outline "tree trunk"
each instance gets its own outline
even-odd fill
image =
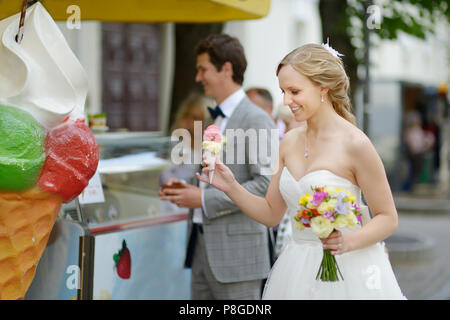
[[[196,66],[196,57],[195,48],[200,39],[201,40],[211,34],[221,33],[223,28],[222,22],[217,24],[176,24],[175,31],[176,42],[175,47],[175,67],[172,94],[172,99],[169,123],[169,127],[172,125],[180,104],[191,92],[195,91],[202,92],[203,90],[202,86],[195,82]]]
[[[350,97],[352,102],[353,108],[355,108],[354,99],[355,98],[354,94],[356,91],[358,84],[358,78],[357,74],[358,62],[355,55],[356,48],[352,45],[350,37],[346,30],[349,24],[349,20],[346,13],[347,1],[341,0],[320,0],[319,5],[319,9],[321,20],[323,36],[323,42],[325,43],[329,37],[329,42],[332,47],[344,55],[343,60],[347,74],[350,80]],[[354,113],[357,110],[353,110]]]

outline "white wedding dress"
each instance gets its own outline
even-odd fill
[[[336,261],[344,279],[336,282],[323,282],[315,279],[323,257],[323,245],[317,236],[313,234],[310,228],[299,231],[294,226],[294,217],[298,209],[299,197],[306,193],[311,193],[311,186],[326,186],[340,187],[349,191],[357,197],[356,201],[360,206],[361,200],[361,189],[349,181],[327,170],[319,170],[311,172],[297,181],[285,166],[280,177],[280,191],[287,205],[292,227],[292,237],[283,249],[271,271],[264,290],[263,299],[381,299],[406,299],[400,290],[387,255],[384,250],[383,244],[378,243],[362,249],[352,251],[336,256]],[[341,229],[342,234],[352,230]]]

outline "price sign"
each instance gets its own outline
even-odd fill
[[[78,197],[80,204],[84,204],[101,203],[105,202],[104,195],[102,187],[102,185],[99,173],[98,174],[98,170],[90,180],[88,185]]]

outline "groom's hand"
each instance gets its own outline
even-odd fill
[[[202,206],[201,199],[201,188],[188,184],[184,184],[185,188],[178,189],[167,187],[164,190],[163,194],[160,194],[160,200],[168,200],[175,204],[179,207],[186,208],[199,208]]]

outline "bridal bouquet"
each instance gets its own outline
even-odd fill
[[[343,189],[326,186],[312,188],[312,194],[307,193],[300,197],[299,201],[300,209],[295,217],[295,227],[300,230],[311,227],[311,231],[320,238],[326,238],[332,233],[334,229],[347,228],[352,228],[361,223],[362,215],[360,208],[355,203],[355,196],[348,191]],[[335,257],[331,254],[328,248],[324,253],[320,268],[315,279],[320,279],[323,281],[339,281],[338,272],[343,281],[343,278],[336,261]]]

